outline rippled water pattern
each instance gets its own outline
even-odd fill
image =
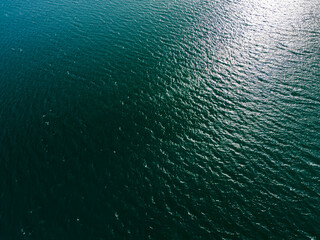
[[[320,2],[316,0],[259,1],[255,0],[125,0],[54,0],[1,0],[0,8],[0,239],[263,239],[320,239]]]

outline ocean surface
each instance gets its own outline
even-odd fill
[[[320,239],[320,0],[314,0],[124,0],[0,0],[0,240],[141,239],[177,240],[197,239]]]

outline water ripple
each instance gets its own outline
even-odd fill
[[[89,2],[84,0],[72,1],[4,1],[0,5],[0,37],[0,75],[0,124],[3,130],[0,136],[1,185],[0,204],[0,232],[4,239],[63,239],[67,238],[104,239],[216,239],[255,238],[314,239],[319,238],[320,210],[319,175],[320,138],[319,25],[320,5],[315,1],[258,1],[254,0],[232,1],[153,1],[118,0]]]

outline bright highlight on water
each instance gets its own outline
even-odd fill
[[[0,8],[0,239],[56,240],[71,239],[308,239],[320,239],[320,2],[316,0],[259,1],[255,0],[171,0],[99,0],[95,1],[47,0],[1,0]]]

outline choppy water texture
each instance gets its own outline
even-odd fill
[[[0,239],[227,239],[320,239],[320,2],[316,0],[259,1],[255,0],[156,0],[98,0],[94,1],[48,0],[1,0],[0,5],[0,232]]]

